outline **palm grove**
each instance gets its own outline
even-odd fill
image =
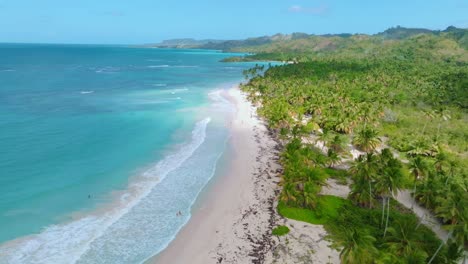
[[[281,161],[283,166],[282,189],[278,210],[283,216],[316,224],[323,224],[341,255],[342,263],[455,263],[467,248],[468,226],[467,157],[468,57],[467,46],[468,34],[466,30],[459,30],[454,33],[420,34],[399,39],[386,39],[381,36],[321,37],[285,41],[252,48],[245,47],[244,51],[254,51],[259,53],[245,60],[261,58],[296,62],[265,69],[259,66],[245,72],[248,82],[241,87],[259,107],[258,113],[267,120],[271,129],[275,131],[284,146]],[[400,190],[409,190],[416,203],[430,210],[440,221],[450,237],[445,241],[441,240],[408,209],[398,203],[394,198]],[[351,191],[347,199],[319,194],[329,177],[338,179],[344,183],[349,182]],[[361,155],[354,158],[350,154],[354,151]],[[305,45],[295,45],[297,41]]]

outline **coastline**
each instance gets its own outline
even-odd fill
[[[165,250],[151,259],[146,263],[263,263],[266,255],[274,245],[271,234],[271,230],[277,221],[275,198],[279,191],[277,173],[279,169],[277,162],[277,143],[269,136],[266,127],[255,115],[255,108],[247,101],[238,88],[232,88],[223,94],[236,106],[237,111],[230,124],[231,135],[226,155],[228,162],[208,186],[206,191],[201,195],[198,208],[194,209],[191,218]]]
[[[327,234],[322,226],[282,218],[276,210],[280,188],[279,184],[281,168],[278,162],[279,156],[279,146],[265,124],[256,115],[256,110],[237,86],[223,93],[237,108],[230,124],[231,136],[223,159],[226,166],[220,168],[198,198],[192,210],[192,216],[188,222],[179,232],[176,237],[163,251],[149,259],[144,263],[171,264],[185,263],[198,264],[221,263],[301,263],[305,261],[316,263],[339,263],[339,252],[329,247],[331,243],[324,238]],[[272,236],[271,230],[278,225],[287,225],[292,231],[284,237]]]

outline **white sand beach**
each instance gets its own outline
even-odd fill
[[[301,259],[312,260],[316,263],[338,263],[338,252],[329,248],[329,242],[324,239],[326,233],[322,226],[317,226],[282,218],[276,213],[277,197],[280,190],[278,185],[280,168],[278,161],[278,143],[272,138],[263,122],[256,117],[255,109],[238,88],[232,88],[224,94],[236,105],[237,110],[231,124],[232,131],[230,141],[229,163],[223,172],[214,181],[200,200],[200,208],[194,210],[192,217],[189,222],[163,252],[151,259],[148,263],[172,264],[185,263],[198,264],[221,263],[300,263]],[[288,225],[291,229],[291,233],[281,238],[271,236],[271,229],[280,224]]]

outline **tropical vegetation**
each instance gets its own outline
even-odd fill
[[[415,30],[407,32],[400,27],[377,36],[341,36],[298,38],[238,49],[257,53],[254,58],[289,61],[291,63],[265,68],[258,66],[245,72],[248,81],[241,87],[258,107],[258,112],[268,123],[284,147],[281,159],[283,169],[278,212],[286,217],[325,226],[338,249],[342,263],[454,263],[468,247],[468,143],[468,53],[467,48],[468,30],[452,28],[436,33]],[[415,202],[431,211],[448,232],[449,239],[443,242],[408,209],[394,199],[401,190],[410,190]],[[320,194],[329,177],[344,179],[349,177],[351,191],[347,199]]]

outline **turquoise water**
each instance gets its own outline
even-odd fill
[[[216,164],[224,149],[229,134],[223,122],[232,109],[216,90],[238,82],[242,79],[241,71],[253,65],[246,63],[220,63],[221,58],[232,55],[212,51],[188,50],[173,50],[96,46],[0,44],[0,263],[139,263],[163,249],[188,220],[191,206],[199,193],[213,174]],[[179,210],[185,213],[179,217],[175,215]]]

